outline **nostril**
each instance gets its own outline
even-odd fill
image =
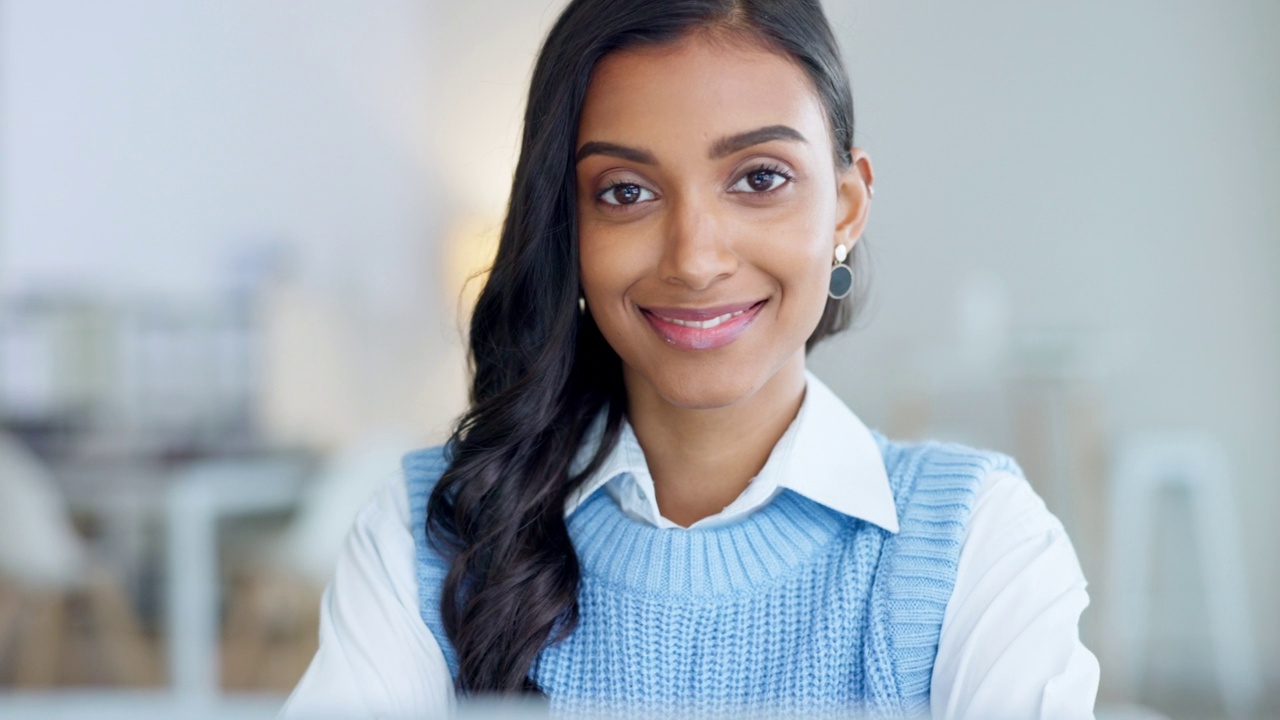
[[[669,243],[660,268],[663,278],[669,282],[678,282],[694,289],[703,289],[718,280],[732,275],[738,270],[739,260],[727,241],[709,234],[694,238],[688,237],[675,239]]]

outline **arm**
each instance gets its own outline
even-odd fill
[[[1078,638],[1079,616],[1089,601],[1084,578],[1072,546],[1062,526],[1024,479],[1006,472],[996,472],[983,481],[961,551],[956,584],[946,610],[931,685],[932,717],[941,719],[978,718],[1091,718],[1100,675],[1098,661]]]
[[[333,579],[325,591],[321,603],[319,648],[308,669],[281,712],[280,718],[345,717],[447,717],[454,711],[454,696],[450,673],[437,641],[421,619],[415,575],[415,546],[409,527],[409,510],[404,478],[398,475],[390,479],[357,518],[338,561]]]

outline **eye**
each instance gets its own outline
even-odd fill
[[[749,171],[731,188],[730,192],[760,193],[773,191],[793,178],[779,168],[773,167],[759,167]]]
[[[651,200],[655,197],[654,192],[634,183],[618,182],[610,185],[598,194],[597,198],[610,205],[618,206],[623,205],[630,205]]]

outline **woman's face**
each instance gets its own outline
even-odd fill
[[[605,338],[621,358],[629,394],[648,393],[681,408],[727,407],[759,389],[784,370],[803,373],[805,342],[823,315],[835,245],[853,246],[865,222],[871,168],[864,154],[855,150],[853,168],[837,168],[823,105],[805,72],[787,57],[750,42],[696,32],[673,44],[624,50],[606,56],[595,66],[578,130],[576,175],[581,283],[588,308]]]

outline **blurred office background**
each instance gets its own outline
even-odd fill
[[[0,0],[0,717],[272,715],[315,651],[316,606],[347,524],[407,449],[441,440],[464,403],[466,375],[459,325],[493,242],[516,154],[522,101],[537,45],[563,3],[542,0],[221,2]],[[819,348],[811,365],[870,425],[898,435],[954,438],[1011,452],[1072,535],[1092,589],[1081,632],[1103,665],[1100,705],[1108,716],[1277,717],[1280,707],[1280,321],[1280,5],[1266,0],[1217,3],[1141,0],[1044,5],[992,0],[956,5],[827,1],[853,77],[858,142],[874,159],[878,191],[867,235],[872,291],[858,329]]]

